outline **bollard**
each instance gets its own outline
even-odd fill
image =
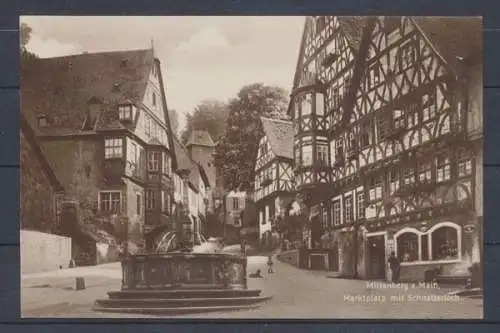
[[[76,289],[77,291],[82,290],[86,289],[85,288],[85,281],[83,277],[76,277]]]

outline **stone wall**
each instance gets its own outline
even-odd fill
[[[61,265],[63,268],[67,268],[71,259],[72,245],[71,238],[41,232],[25,230],[21,230],[20,237],[20,246],[21,270],[22,274],[59,270]]]

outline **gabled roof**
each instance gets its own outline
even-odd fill
[[[200,146],[213,147],[216,145],[213,141],[211,136],[208,131],[202,130],[193,130],[191,133],[190,137],[186,145],[188,148],[192,145]]]
[[[47,129],[52,134],[81,132],[87,113],[87,104],[93,100],[101,101],[101,117],[97,120],[96,129],[116,129],[124,128],[114,115],[114,112],[105,112],[116,109],[118,104],[128,101],[140,104],[144,95],[150,73],[154,63],[153,49],[140,50],[94,53],[90,53],[61,57],[41,59],[35,59],[23,65],[21,72],[21,96],[22,108],[31,123],[36,120],[37,115],[44,114],[48,116],[50,124]]]
[[[293,143],[294,129],[293,122],[284,120],[280,120],[261,117],[261,120],[264,132],[271,147],[271,149],[276,156],[291,159],[293,159]]]
[[[470,57],[477,57],[482,62],[483,41],[482,30],[482,21],[481,17],[411,17],[411,19],[429,41],[439,54],[443,57],[446,62],[455,67],[462,61]]]
[[[179,138],[175,137],[173,138],[174,146],[174,150],[177,163],[177,172],[182,170],[188,172],[188,179],[192,186],[199,190],[198,186],[198,182],[201,176],[198,164],[197,164],[190,158],[188,153],[184,145],[180,142]]]
[[[57,177],[54,171],[45,157],[42,149],[38,143],[34,132],[29,123],[21,112],[20,119],[20,129],[24,136],[27,141],[28,145],[32,148],[36,158],[37,158],[44,172],[47,176],[55,191],[64,191],[64,187]]]

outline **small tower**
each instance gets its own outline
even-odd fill
[[[215,144],[212,139],[212,138],[208,132],[204,130],[193,130],[189,139],[186,145],[189,155],[193,161],[197,162],[202,166],[206,173],[208,178],[209,183],[211,188],[214,189],[216,185],[216,169],[213,162],[213,154],[215,151]]]

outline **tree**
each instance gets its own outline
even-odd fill
[[[233,189],[238,187],[242,190],[250,189],[253,185],[253,168],[260,138],[264,135],[260,120],[261,116],[277,119],[288,119],[286,112],[288,105],[288,96],[283,88],[256,83],[242,87],[235,99],[231,100],[229,104],[229,114],[226,133],[218,142],[214,156],[214,163],[222,175],[227,189]]]
[[[227,104],[217,100],[204,100],[197,106],[191,114],[187,114],[186,119],[186,127],[181,136],[181,140],[185,144],[189,138],[193,130],[204,130],[208,131],[214,141],[218,141],[221,136],[225,133],[228,115],[229,113]]]
[[[171,129],[175,135],[177,135],[179,128],[179,123],[178,114],[176,110],[174,109],[169,109],[168,111],[168,115],[170,123]]]
[[[28,60],[33,59],[38,57],[33,53],[29,52],[26,47],[30,40],[31,39],[32,29],[29,25],[23,22],[20,27],[20,48],[21,56],[22,60]]]

